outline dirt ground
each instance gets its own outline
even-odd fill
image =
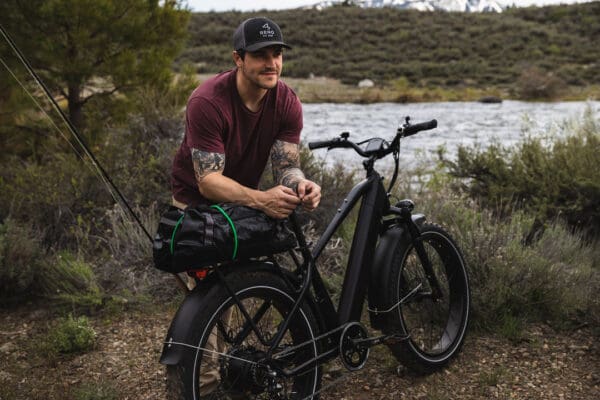
[[[459,356],[447,369],[425,377],[418,377],[399,366],[385,347],[374,348],[364,370],[349,374],[335,363],[326,368],[322,399],[428,399],[432,400],[453,399],[560,399],[593,400],[600,399],[600,346],[589,328],[566,332],[557,332],[546,326],[532,326],[527,329],[524,340],[514,344],[497,336],[470,334]],[[96,316],[89,319],[97,334],[97,345],[95,350],[88,353],[50,361],[37,351],[35,344],[47,331],[50,321],[48,312],[26,308],[14,310],[0,310],[0,400],[30,399],[59,400],[73,399],[76,389],[89,384],[115,388],[118,399],[165,399],[164,367],[157,362],[170,320],[176,311],[173,307],[164,306],[159,310],[130,311],[111,316]]]

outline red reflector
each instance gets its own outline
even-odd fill
[[[193,270],[188,272],[188,274],[200,280],[203,280],[207,275],[209,270],[207,269],[200,269],[198,270]]]

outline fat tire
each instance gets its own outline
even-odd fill
[[[280,277],[274,273],[265,271],[253,271],[241,272],[232,272],[226,276],[227,283],[237,295],[244,296],[244,293],[262,293],[263,297],[268,297],[269,293],[273,294],[280,307],[289,309],[283,311],[290,311],[297,294],[290,293],[290,289]],[[199,373],[203,352],[192,349],[185,354],[183,361],[176,365],[168,365],[166,369],[167,400],[200,400],[216,398],[230,398],[226,397],[199,396],[196,377]],[[193,325],[195,329],[191,339],[192,345],[203,347],[206,341],[206,334],[210,333],[210,329],[204,329],[209,324],[214,325],[214,319],[233,301],[222,284],[215,284],[206,295],[202,310],[198,312],[194,318]],[[318,336],[318,324],[309,306],[305,303],[299,308],[300,316],[296,323],[305,324],[313,338]],[[320,367],[315,367],[314,378],[315,382],[307,384],[314,391],[318,391],[320,387],[321,373]],[[310,392],[300,394],[298,398],[303,398],[310,396]],[[314,349],[314,356],[319,353],[315,343]],[[315,400],[319,397],[315,395],[311,398]]]
[[[470,315],[470,294],[466,264],[461,252],[455,242],[447,232],[437,224],[425,223],[421,228],[421,238],[434,266],[434,270],[442,286],[447,285],[443,300],[449,301],[446,321],[437,345],[446,346],[443,350],[433,352],[423,348],[418,342],[418,330],[408,320],[410,302],[400,305],[386,316],[383,331],[390,334],[410,335],[407,340],[388,345],[394,356],[414,374],[429,374],[443,367],[457,355],[464,342]],[[389,280],[390,284],[386,290],[387,305],[395,305],[409,292],[418,285],[406,282],[412,279],[405,277],[411,273],[409,269],[421,264],[417,257],[416,252],[407,234],[404,234],[400,242],[395,248]],[[444,268],[435,268],[436,258],[438,263]],[[420,280],[427,283],[424,275]],[[437,303],[431,301],[432,307]],[[445,341],[450,343],[445,345]]]
[[[184,372],[182,368],[178,365],[166,365],[166,400],[181,400],[185,399],[184,394],[185,390],[184,385]]]

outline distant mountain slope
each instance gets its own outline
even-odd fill
[[[231,68],[231,36],[234,29],[241,21],[253,15],[267,14],[282,26],[286,40],[294,49],[285,53],[285,76],[306,77],[311,74],[338,78],[348,83],[355,83],[364,78],[369,78],[380,84],[393,80],[401,79],[411,84],[445,86],[465,85],[474,86],[511,86],[529,69],[538,75],[547,73],[567,84],[583,86],[600,83],[600,48],[598,41],[600,34],[600,1],[574,5],[537,8],[511,8],[500,14],[488,13],[421,12],[386,8],[335,7],[322,10],[293,10],[273,12],[246,13],[236,12],[195,14],[192,19],[190,43],[179,62],[194,62],[199,72],[214,72]]]

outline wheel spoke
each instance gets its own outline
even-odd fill
[[[290,398],[291,395],[304,397],[309,396],[319,385],[315,382],[318,378],[317,367],[293,378],[270,377],[265,359],[268,347],[258,339],[261,335],[268,341],[276,332],[293,306],[293,298],[279,290],[268,289],[261,285],[256,289],[236,293],[240,302],[239,306],[229,299],[212,318],[207,329],[207,339],[202,342],[208,351],[216,351],[221,354],[212,354],[207,351],[200,352],[201,360],[197,372],[200,382],[211,374],[215,376],[217,389],[211,391],[209,396],[202,395],[205,385],[200,384],[198,389],[202,398],[244,398],[261,399]],[[315,337],[311,325],[306,318],[305,312],[302,307],[293,317],[281,341],[281,350],[309,341]],[[277,360],[278,365],[287,369],[291,369],[317,356],[315,344],[300,351],[295,351],[288,357]],[[255,329],[240,308],[243,308],[255,326]],[[277,385],[282,388],[276,390]]]
[[[258,330],[260,335],[264,337],[264,332],[260,331],[260,323],[262,318],[271,306],[270,302],[265,301],[256,311],[253,317],[252,316],[252,321]],[[252,322],[245,320],[241,329],[235,337],[233,341],[233,345],[240,345],[247,337],[252,331]],[[248,314],[251,315],[252,313],[252,309],[248,309]]]

